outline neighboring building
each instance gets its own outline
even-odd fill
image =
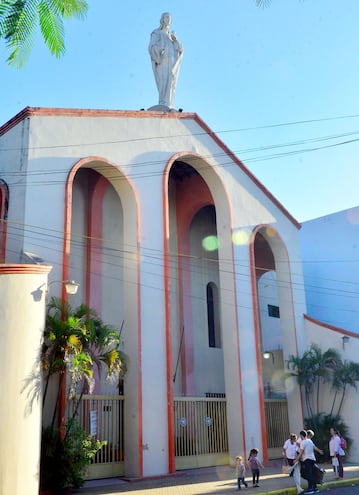
[[[290,355],[301,353],[323,327],[305,319],[306,309],[299,238],[300,225],[219,139],[196,114],[179,112],[88,110],[26,108],[0,129],[1,219],[8,228],[1,231],[3,256],[8,264],[45,259],[52,267],[51,280],[75,279],[81,287],[70,303],[84,302],[98,310],[104,321],[123,328],[124,351],[129,356],[129,368],[124,385],[124,411],[121,420],[115,418],[111,404],[100,408],[98,430],[103,434],[105,416],[124,427],[125,434],[118,467],[113,468],[112,475],[145,476],[164,474],[180,468],[228,463],[237,454],[258,446],[265,459],[277,456],[288,433],[303,428],[303,409],[298,387],[294,380],[284,387],[276,377],[282,372]],[[96,394],[116,394],[115,388],[102,383]]]
[[[300,234],[307,306],[309,315],[316,319],[328,324],[348,330],[359,334],[359,207],[349,209],[304,222]]]

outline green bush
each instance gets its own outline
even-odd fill
[[[321,413],[305,419],[305,428],[313,430],[315,434],[313,441],[318,448],[324,451],[324,455],[315,454],[318,462],[327,462],[330,458],[329,452],[330,428],[332,427],[339,431],[341,435],[347,440],[347,452],[349,452],[352,441],[348,436],[349,427],[345,424],[340,416]]]
[[[82,427],[75,420],[71,420],[67,426],[65,435],[63,439],[59,429],[50,425],[42,430],[40,486],[45,489],[54,490],[71,486],[78,488],[84,484],[84,478],[88,466],[96,454],[106,443],[95,439],[90,435],[84,431]]]

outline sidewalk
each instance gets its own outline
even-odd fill
[[[207,494],[218,495],[231,495],[238,493],[234,467],[221,466],[216,468],[204,468],[177,472],[173,475],[139,480],[132,480],[117,478],[87,482],[83,488],[78,491],[79,495],[115,495],[130,492],[134,495],[203,495]],[[252,488],[250,475],[245,478],[250,488],[241,490],[247,494],[266,495],[296,495],[296,490],[292,478],[281,473],[281,463],[266,467],[261,472],[259,488]],[[317,487],[322,491],[334,486],[345,486],[359,484],[359,464],[349,464],[344,465],[344,480],[335,481],[331,464],[322,465],[325,469],[324,484]],[[307,482],[302,479],[302,487],[307,488]]]

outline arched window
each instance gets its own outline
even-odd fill
[[[7,223],[8,212],[9,198],[9,192],[7,184],[4,181],[0,180],[0,263],[5,263],[6,245]]]
[[[218,290],[216,285],[212,282],[207,284],[207,308],[208,330],[208,337],[209,347],[216,348],[221,348],[220,324],[219,311]]]

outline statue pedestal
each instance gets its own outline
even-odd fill
[[[148,107],[148,111],[166,112],[177,112],[180,111],[174,108],[171,108],[166,105],[162,105],[158,104],[159,105],[155,105],[149,108]]]

